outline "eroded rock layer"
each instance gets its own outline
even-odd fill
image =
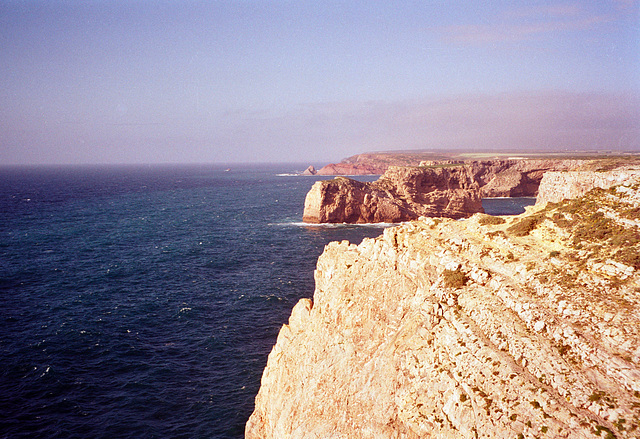
[[[385,222],[392,223],[416,219],[421,216],[437,216],[453,218],[467,217],[474,213],[483,211],[478,183],[474,179],[470,168],[465,166],[453,166],[449,167],[391,167],[377,182],[365,183],[343,177],[316,182],[306,196],[303,217],[303,222],[314,223],[372,223]]]
[[[303,299],[294,307],[288,325],[284,325],[268,360],[254,411],[246,427],[247,439],[318,438],[640,438],[640,216],[640,184],[635,180],[607,190],[597,189],[578,199],[532,208],[521,216],[502,218],[479,214],[463,221],[427,218],[385,230],[383,236],[354,245],[347,242],[329,244],[317,263],[314,299]]]

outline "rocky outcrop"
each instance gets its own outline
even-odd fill
[[[317,171],[314,166],[310,165],[306,170],[302,172],[302,175],[309,176],[316,175],[317,173]]]
[[[381,222],[394,223],[415,219],[421,216],[434,216],[454,218],[467,217],[474,213],[483,211],[478,184],[474,180],[469,168],[464,166],[430,168],[421,167],[390,167],[384,175],[376,182],[366,183],[342,177],[331,180],[319,181],[314,184],[305,199],[303,221],[309,223],[376,223]]]
[[[246,439],[315,438],[636,438],[640,436],[640,239],[638,234],[640,185],[636,183],[608,191],[592,191],[581,199],[531,208],[523,215],[506,219],[479,214],[463,221],[425,218],[386,230],[382,236],[356,245],[345,242],[328,244],[315,270],[316,288],[312,299],[302,299],[293,309],[288,325],[283,326],[268,360],[253,413],[246,427]]]
[[[582,160],[525,160],[511,159],[478,161],[440,160],[422,161],[419,167],[389,166],[379,181],[372,183],[361,183],[353,180],[341,178],[316,183],[306,197],[303,221],[311,223],[342,223],[397,222],[415,219],[421,216],[439,216],[453,218],[461,218],[482,211],[481,198],[492,197],[536,196],[543,173],[553,170],[576,169],[590,162]],[[331,166],[357,167],[362,165],[357,162]],[[338,168],[331,168],[332,174]]]
[[[636,169],[624,169],[602,172],[582,171],[560,172],[548,172],[544,174],[540,185],[536,204],[545,204],[548,202],[557,202],[582,196],[587,192],[594,188],[608,189],[612,186],[622,184],[637,179],[640,174],[640,168]]]

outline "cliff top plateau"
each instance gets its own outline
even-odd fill
[[[357,244],[331,242],[317,261],[313,299],[303,299],[293,308],[289,323],[283,326],[268,360],[254,411],[246,427],[246,438],[516,438],[640,438],[640,178],[631,175],[606,189],[596,188],[577,198],[531,206],[522,216],[494,217],[479,213],[466,220],[424,218],[385,230],[383,236]]]
[[[618,167],[620,163],[632,161],[638,162],[640,158],[639,153],[634,153],[584,152],[547,153],[541,152],[533,153],[511,152],[462,152],[420,151],[390,151],[386,152],[369,152],[355,155],[344,159],[338,163],[332,163],[322,167],[314,175],[381,175],[391,166],[416,166],[425,161],[437,162],[448,161],[488,161],[518,159],[537,160],[580,160],[601,162],[601,169],[607,162],[611,166]]]

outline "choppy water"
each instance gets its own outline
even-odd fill
[[[291,308],[302,297],[312,297],[315,261],[328,241],[346,239],[358,243],[365,236],[378,236],[383,227],[340,226],[322,227],[300,225],[304,198],[316,177],[277,176],[305,166],[284,165],[258,168],[238,167],[228,172],[211,166],[172,167],[18,168],[0,170],[0,438],[241,438],[259,386],[260,377],[280,326],[287,321]]]

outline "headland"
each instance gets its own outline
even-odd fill
[[[328,244],[315,270],[316,288],[312,299],[303,299],[294,307],[288,324],[283,326],[268,360],[254,412],[246,427],[246,438],[483,438],[503,437],[524,438],[638,438],[640,433],[640,198],[640,174],[630,171],[622,178],[602,170],[601,175],[613,183],[607,189],[595,188],[576,198],[538,204],[517,217],[495,217],[479,213],[463,221],[424,217],[384,231],[383,235],[356,245],[345,241]],[[542,185],[554,186],[559,180],[554,177]]]

